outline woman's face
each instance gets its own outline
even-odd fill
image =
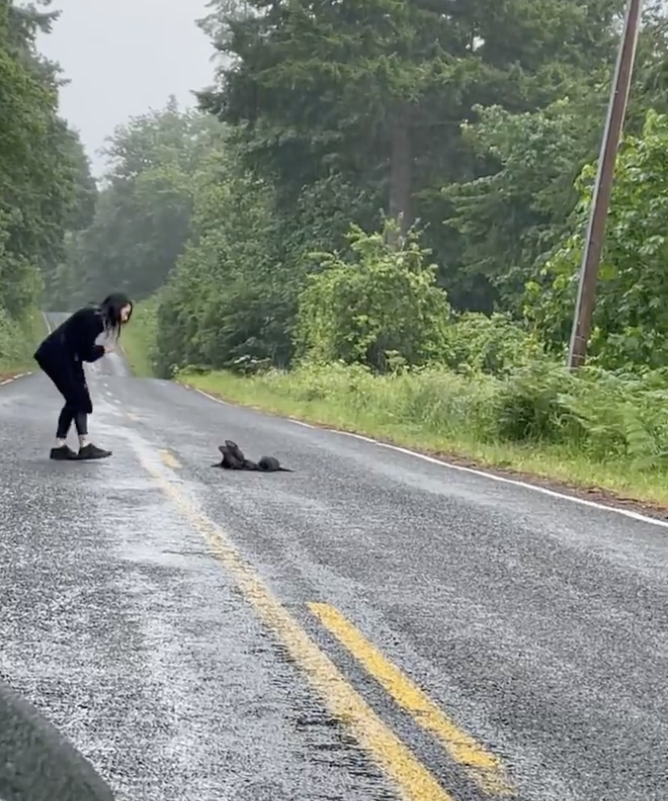
[[[121,308],[120,313],[120,317],[121,323],[126,323],[129,319],[131,315],[132,311],[132,304],[127,304]]]

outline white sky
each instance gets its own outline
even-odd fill
[[[79,132],[85,145],[96,175],[101,172],[104,162],[97,152],[116,125],[125,122],[129,117],[164,105],[172,93],[182,105],[194,105],[191,91],[201,89],[213,82],[214,66],[210,59],[214,51],[207,38],[195,25],[195,20],[205,15],[205,0],[54,0],[52,8],[62,10],[51,35],[40,37],[39,48],[46,56],[60,63],[71,83],[61,90],[61,112]]]

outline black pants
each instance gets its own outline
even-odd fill
[[[73,407],[66,403],[63,407],[59,416],[56,437],[58,439],[66,439],[70,428],[73,421],[77,432],[78,436],[86,436],[88,433],[88,422],[87,415],[82,412],[76,411]]]
[[[66,439],[73,421],[79,436],[86,436],[88,432],[88,412],[93,410],[81,362],[71,364],[47,361],[36,356],[39,365],[51,380],[64,398],[65,402],[58,419],[56,439]]]

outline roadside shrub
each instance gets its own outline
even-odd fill
[[[46,333],[43,317],[35,307],[29,307],[20,316],[14,317],[0,306],[0,371],[19,369],[24,369],[28,365],[34,364],[32,358],[34,352],[39,342]]]
[[[584,435],[583,427],[567,402],[565,396],[574,379],[567,369],[541,361],[541,362],[516,369],[508,374],[501,384],[495,399],[495,412],[496,430],[500,439],[518,443],[535,441],[553,443],[578,440]]]
[[[324,363],[337,362],[366,365],[381,373],[402,365],[423,365],[433,361],[443,361],[447,355],[447,328],[451,313],[445,292],[436,285],[436,267],[425,263],[428,253],[418,245],[417,237],[412,235],[398,249],[389,242],[388,230],[370,235],[354,225],[349,236],[351,259],[346,261],[337,253],[316,254],[321,268],[308,277],[306,285],[300,296],[295,341],[298,358]]]
[[[0,369],[6,369],[10,366],[15,364],[20,360],[21,352],[21,333],[16,323],[12,321],[6,311],[0,305]]]
[[[447,329],[447,339],[449,346],[448,366],[460,370],[466,369],[498,375],[507,374],[519,365],[527,364],[544,357],[543,347],[534,336],[526,331],[506,314],[496,313],[490,316],[480,313],[470,313],[461,314]]]

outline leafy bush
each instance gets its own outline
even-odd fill
[[[16,364],[20,359],[21,341],[20,332],[5,310],[0,305],[0,371]]]
[[[389,243],[388,228],[381,233],[368,234],[354,225],[349,236],[352,259],[346,262],[336,253],[320,254],[321,271],[309,276],[306,287],[300,295],[296,334],[297,352],[304,358],[323,363],[340,360],[346,363],[367,365],[380,372],[386,372],[392,364],[419,365],[446,358],[447,352],[447,327],[451,314],[445,293],[436,286],[435,266],[425,264],[426,251],[421,248],[413,235],[398,249]]]
[[[191,238],[180,257],[166,287],[162,292],[158,315],[158,342],[157,365],[161,374],[166,375],[191,363],[234,370],[248,358],[259,360],[270,359],[274,365],[285,366],[291,354],[290,319],[294,316],[297,291],[294,287],[295,279],[276,258],[277,244],[276,222],[271,216],[272,191],[267,184],[240,170],[233,156],[226,150],[224,137],[219,152],[212,153],[195,177],[197,188]]]
[[[34,307],[30,308],[18,317],[11,317],[0,305],[0,373],[35,367],[32,356],[40,340],[46,333],[44,320],[40,312]]]
[[[447,340],[449,344],[448,366],[457,369],[467,368],[471,370],[494,374],[503,374],[520,364],[528,364],[543,357],[543,348],[536,338],[513,321],[509,315],[497,313],[490,316],[479,313],[463,313],[447,328]]]
[[[581,434],[574,417],[563,398],[563,393],[568,385],[569,374],[562,368],[550,365],[542,364],[521,368],[508,375],[506,379],[501,385],[495,400],[495,417],[499,439],[517,442],[563,442]]]

